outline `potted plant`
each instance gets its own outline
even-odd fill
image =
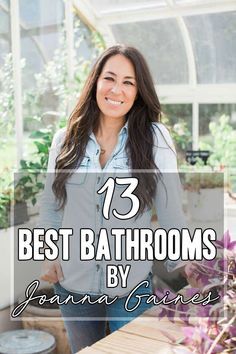
[[[230,123],[230,116],[222,115],[217,122],[210,122],[209,129],[212,141],[212,143],[200,142],[199,147],[204,150],[210,150],[210,155],[207,163],[211,168],[215,170],[227,172],[227,191],[230,197],[235,198],[235,178],[236,156],[235,152],[236,148],[236,131]]]
[[[47,129],[39,130],[32,133],[31,137],[35,139],[34,144],[36,147],[35,159],[31,160],[21,160],[20,164],[21,167],[18,173],[14,175],[14,181],[11,180],[11,176],[7,173],[0,179],[0,183],[2,187],[2,191],[0,193],[0,228],[6,228],[12,225],[18,225],[23,223],[28,220],[28,209],[29,205],[36,205],[38,194],[44,189],[44,176],[47,166],[49,150],[51,143],[54,130],[50,127]],[[13,217],[11,218],[10,213],[11,209],[13,212]]]
[[[236,241],[231,241],[229,232],[226,232],[221,241],[215,241],[218,248],[218,256],[212,261],[202,261],[194,263],[194,274],[199,284],[201,284],[201,288],[189,289],[187,291],[190,295],[198,292],[204,294],[210,291],[217,293],[219,295],[219,299],[215,304],[206,306],[198,305],[193,306],[180,304],[169,307],[165,306],[159,315],[161,317],[167,315],[171,321],[174,321],[174,317],[177,316],[183,321],[183,338],[180,342],[186,347],[178,346],[173,350],[177,354],[217,354],[236,353]],[[164,334],[173,342],[168,333]]]
[[[7,228],[12,225],[18,225],[23,223],[28,220],[27,205],[24,198],[23,189],[18,185],[14,190],[13,184],[9,183],[6,187],[3,188],[0,194],[0,228]],[[12,215],[11,213],[12,210]]]
[[[187,211],[190,219],[196,221],[214,221],[223,219],[224,199],[224,177],[223,173],[219,172],[215,172],[206,168],[204,169],[194,166],[194,170],[190,172],[185,172],[182,177],[183,187],[186,192]]]

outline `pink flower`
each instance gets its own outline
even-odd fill
[[[228,230],[227,230],[224,235],[221,241],[216,241],[215,243],[222,248],[229,250],[236,250],[236,241],[232,241],[231,243],[231,238]]]

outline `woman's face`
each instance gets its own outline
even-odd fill
[[[98,79],[97,84],[96,97],[97,103],[103,117],[116,118],[124,118],[133,105],[138,91],[136,81],[134,68],[132,62],[123,55],[118,54],[111,57],[106,62]]]

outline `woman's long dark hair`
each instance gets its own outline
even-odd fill
[[[78,102],[69,119],[64,142],[61,151],[56,160],[56,169],[54,182],[52,187],[61,209],[65,205],[67,197],[65,184],[73,169],[79,165],[85,154],[86,148],[91,131],[97,132],[99,124],[99,116],[100,112],[96,100],[96,91],[97,81],[107,60],[111,57],[118,54],[122,55],[131,61],[134,67],[138,92],[137,97],[132,107],[125,117],[128,122],[128,137],[126,145],[126,151],[131,163],[132,170],[148,170],[157,169],[154,159],[153,152],[154,138],[152,122],[159,122],[161,115],[161,108],[147,64],[141,53],[136,49],[132,47],[123,45],[116,45],[106,49],[96,62],[88,77]],[[157,187],[158,175],[153,173],[138,173],[139,183],[137,191],[140,201],[140,208],[139,213],[152,206],[152,201]]]

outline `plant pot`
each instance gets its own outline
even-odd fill
[[[56,354],[69,354],[71,353],[63,320],[61,317],[61,313],[59,308],[57,304],[53,304],[47,303],[40,307],[36,301],[31,301],[30,305],[28,305],[21,315],[24,329],[36,329],[45,331],[51,334],[55,337],[56,341]],[[46,287],[37,290],[34,294],[34,296],[37,296],[45,294],[48,298],[52,297],[54,294],[53,288],[46,288]],[[23,302],[24,298],[21,298],[19,302]],[[55,319],[48,319],[53,317]]]
[[[4,221],[4,225],[0,225],[0,229],[5,229],[11,226],[19,225],[23,224],[29,220],[28,210],[27,203],[23,201],[21,202],[17,202],[11,207],[6,207],[5,212],[6,218],[4,217],[5,223]]]
[[[11,225],[18,225],[23,224],[27,221],[29,220],[28,212],[27,207],[27,203],[23,201],[22,202],[18,202],[14,205],[13,209],[14,213],[14,218]]]

